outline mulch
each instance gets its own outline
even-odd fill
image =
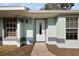
[[[47,46],[48,50],[57,56],[79,56],[79,48],[59,48],[55,45],[51,45],[47,44]]]
[[[20,47],[13,46],[9,45],[4,45],[6,46],[0,46],[0,57],[1,55],[4,56],[30,56],[33,48],[33,45],[27,45]]]

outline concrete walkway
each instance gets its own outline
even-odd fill
[[[46,46],[45,42],[36,42],[32,51],[31,55],[34,56],[56,56],[54,54],[49,51],[48,50]]]

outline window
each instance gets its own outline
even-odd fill
[[[42,24],[40,22],[39,27],[39,33],[41,36],[42,32]]]
[[[66,28],[78,28],[78,18],[76,17],[72,17],[74,18],[70,17],[72,18],[67,17],[66,20]]]
[[[7,17],[5,18],[4,19],[4,24],[5,24],[4,28],[5,34],[4,33],[5,38],[8,36],[16,36],[16,24],[17,26],[16,22],[17,22],[15,17]]]
[[[28,23],[28,20],[26,18],[25,22]]]
[[[78,38],[78,17],[67,17],[66,20],[66,39],[69,40],[77,40]]]
[[[77,39],[77,29],[66,29],[66,39]]]

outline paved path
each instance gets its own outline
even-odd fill
[[[55,56],[53,53],[49,52],[46,46],[45,42],[36,42],[32,51],[31,55],[34,56]]]

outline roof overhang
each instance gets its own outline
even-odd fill
[[[18,7],[0,7],[0,17],[11,17],[22,16],[26,16],[28,12],[26,8],[24,7],[20,7],[16,6]]]
[[[61,15],[74,14],[75,14],[79,15],[79,10],[37,10],[39,11],[35,10],[36,11],[32,10],[28,10],[24,7],[17,6],[13,7],[11,6],[9,7],[0,7],[0,17],[15,17],[19,16],[26,17],[38,18],[42,18],[53,17]]]
[[[75,14],[79,15],[79,10],[41,10],[37,11],[28,11],[29,14],[27,15],[34,18],[42,18],[53,17],[58,16],[63,14],[64,15],[71,14]]]

